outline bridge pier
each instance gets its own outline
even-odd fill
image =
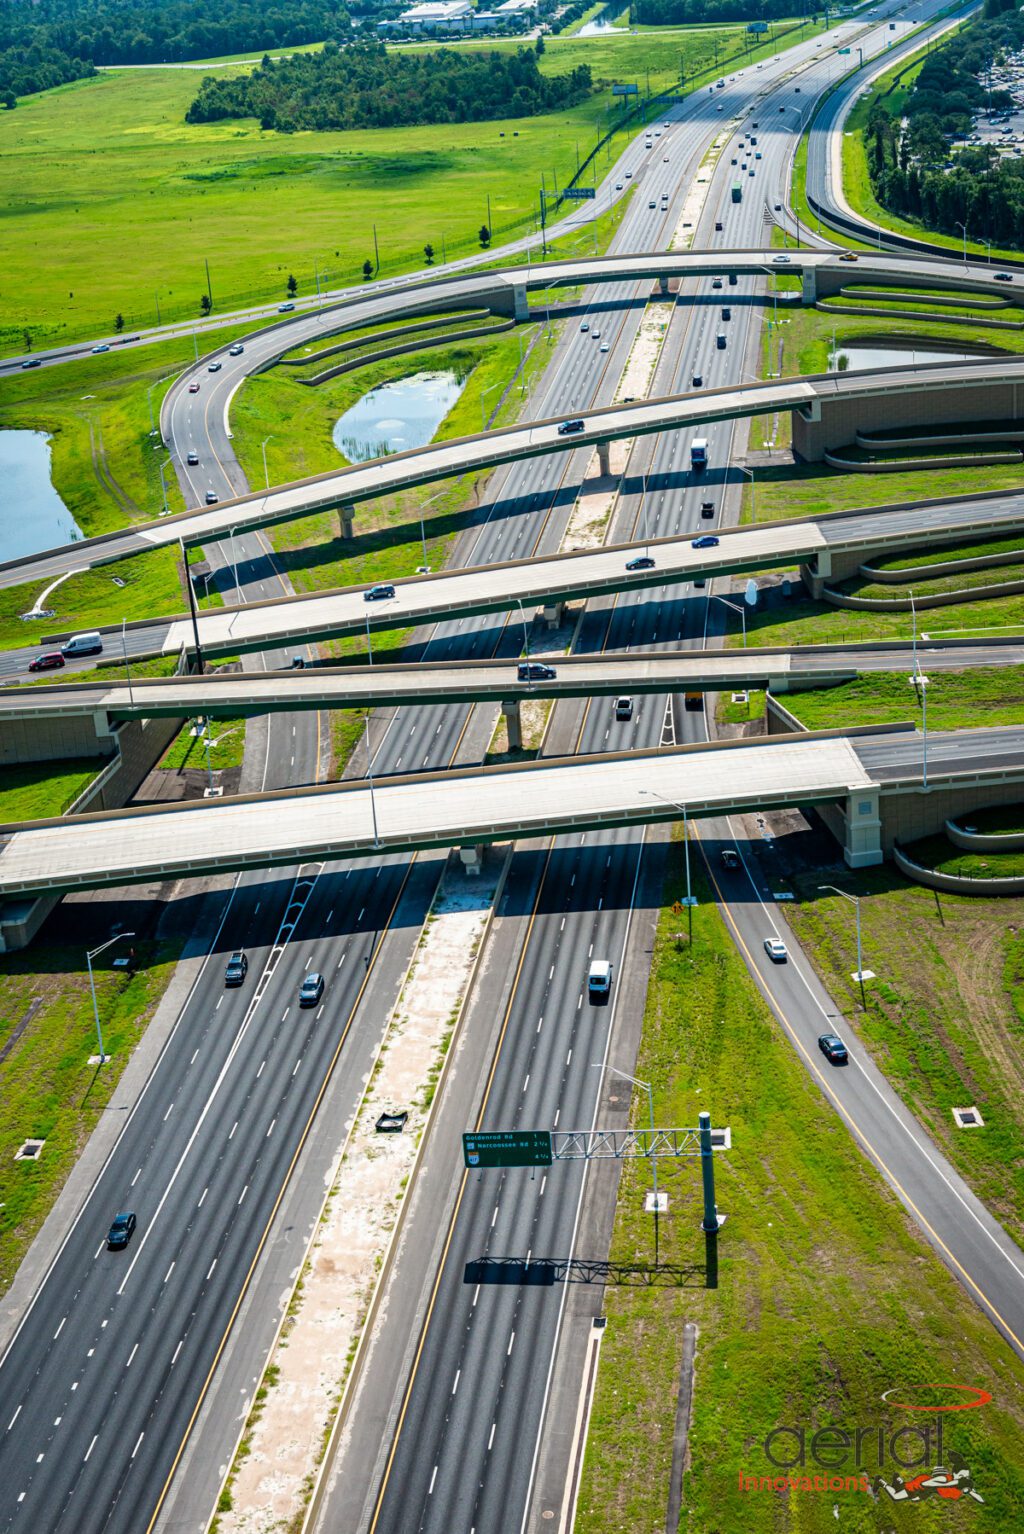
[[[662,275],[658,277],[659,296],[664,297],[670,297],[669,280],[667,275]]]
[[[802,271],[802,301],[804,305],[813,306],[817,301],[819,295],[818,290],[818,275],[816,267]]]
[[[351,504],[346,504],[338,507],[339,525],[339,536],[343,539],[351,539],[354,535],[355,506]]]
[[[478,877],[481,872],[486,849],[485,844],[476,844],[468,846],[459,846],[459,856],[465,872],[469,876]]]
[[[513,284],[513,316],[518,324],[529,320],[529,303],[527,289],[525,282]]]
[[[502,700],[501,707],[501,712],[505,719],[508,739],[508,749],[513,750],[522,750],[522,732],[520,702],[518,699]]]
[[[565,601],[558,601],[544,605],[542,612],[543,619],[549,629],[557,629],[563,621],[565,606]]]
[[[601,477],[607,477],[611,474],[610,463],[610,443],[606,443],[597,444],[597,450],[599,465],[599,473]]]
[[[883,860],[881,837],[880,792],[879,785],[873,784],[851,791],[847,798],[845,809],[845,833],[843,845],[844,859],[849,867],[858,868],[880,864]]]

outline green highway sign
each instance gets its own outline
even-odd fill
[[[566,188],[562,191],[562,198],[565,200],[583,200],[594,199],[596,195],[596,189],[593,187],[585,187]]]
[[[551,1135],[549,1131],[525,1130],[510,1131],[463,1133],[464,1164],[468,1168],[523,1167],[550,1166],[553,1160]]]

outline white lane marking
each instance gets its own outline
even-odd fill
[[[14,1413],[8,1425],[7,1431],[9,1432],[13,1427],[22,1409],[22,1405],[20,1403]]]
[[[134,1460],[145,1436],[143,1431],[139,1436],[131,1455],[131,1459]]]
[[[235,1121],[231,1130],[228,1137],[229,1141],[232,1139],[238,1127],[238,1121]]]
[[[130,1367],[139,1346],[137,1342],[133,1347],[125,1366],[126,1369]]]
[[[57,1340],[66,1323],[67,1317],[65,1316],[60,1323],[54,1335],[53,1340]]]
[[[300,1066],[302,1061],[302,1057],[299,1057],[296,1062],[292,1072],[292,1078],[296,1074]]]
[[[89,1461],[88,1460],[96,1443],[98,1438],[98,1434],[95,1434],[92,1439],[84,1457],[83,1462]]]
[[[190,1060],[189,1065],[194,1064],[199,1052],[199,1047],[194,1052]]]
[[[499,1206],[496,1205],[492,1216],[491,1227],[493,1229],[495,1225],[499,1210]]]
[[[266,1063],[266,1058],[261,1063],[256,1075],[256,1079],[258,1080],[262,1073]]]
[[[333,907],[326,918],[325,927],[325,931],[329,926],[334,914]]]
[[[210,1280],[217,1264],[217,1260],[215,1257],[206,1276],[206,1283]]]
[[[174,1105],[173,1101],[169,1106],[163,1117],[163,1122],[166,1122],[170,1115],[173,1110]]]
[[[140,1167],[137,1171],[132,1180],[130,1186],[134,1187],[138,1179],[141,1174],[142,1168]]]
[[[243,1189],[241,1194],[237,1202],[240,1207],[247,1193],[249,1184],[247,1184]]]
[[[98,1258],[103,1251],[106,1245],[106,1241],[102,1241],[99,1246],[94,1256],[94,1260]]]
[[[79,1381],[73,1381],[71,1387],[71,1391],[73,1392],[77,1390]]]
[[[457,1369],[452,1389],[452,1397],[456,1394],[461,1373],[461,1369]]]
[[[276,1122],[276,1116],[271,1122],[266,1134],[265,1138],[269,1138],[275,1126]]]
[[[173,1260],[165,1276],[163,1283],[166,1285],[172,1273],[175,1266],[175,1262]]]
[[[509,1341],[506,1356],[510,1356],[514,1342],[515,1336],[515,1330],[512,1331]]]
[[[522,1089],[522,1093],[525,1094],[527,1089],[530,1077],[528,1072]]]
[[[546,1187],[546,1174],[542,1177],[542,1181],[540,1189],[540,1194],[542,1197]]]
[[[184,1342],[184,1338],[182,1338],[177,1345],[171,1360],[172,1365],[176,1362]]]
[[[198,1202],[197,1208],[201,1208],[204,1201],[207,1195],[208,1191],[208,1186],[203,1191],[203,1192]]]
[[[540,1032],[543,1021],[543,1015],[541,1015],[539,1019],[537,1024],[536,1033]]]
[[[476,1287],[472,1303],[471,1308],[475,1308],[480,1294],[480,1286],[479,1283]]]
[[[435,1463],[432,1474],[428,1490],[428,1495],[432,1495],[437,1474],[438,1467]]]
[[[572,1050],[570,1047],[566,1060],[566,1066],[568,1066],[571,1061],[572,1055]]]

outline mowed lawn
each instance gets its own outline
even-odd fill
[[[603,87],[586,103],[568,112],[507,122],[288,135],[262,131],[254,120],[191,126],[183,118],[203,75],[182,69],[117,71],[20,101],[15,111],[0,114],[0,203],[6,211],[4,281],[0,288],[0,349],[20,349],[26,327],[36,346],[109,329],[119,311],[130,328],[166,319],[197,315],[209,264],[212,296],[218,309],[284,292],[293,271],[303,293],[315,290],[315,265],[327,284],[356,282],[377,241],[383,271],[420,265],[426,241],[451,255],[478,249],[477,230],[488,220],[498,239],[531,224],[542,180],[563,185],[614,118],[610,86],[613,79],[634,80],[656,92],[676,80],[682,63],[691,74],[713,61],[713,41],[705,30],[664,43],[652,36],[551,40],[541,63],[546,73],[561,73],[586,60]],[[720,63],[745,46],[742,27],[718,32]]]

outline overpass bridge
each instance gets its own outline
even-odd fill
[[[816,804],[837,808],[846,860],[853,867],[877,863],[901,813],[920,825],[981,802],[993,802],[1024,781],[1024,727],[940,733],[928,737],[928,793],[921,792],[921,740],[912,729],[792,735],[747,742],[546,760],[527,764],[383,778],[374,785],[352,782],[211,801],[106,813],[0,827],[0,901],[124,886],[130,883],[458,846],[471,867],[487,843],[679,819],[683,807],[695,818]],[[883,796],[895,807],[885,830]]]
[[[584,431],[567,437],[558,432],[563,418],[532,422],[399,453],[209,507],[194,509],[0,565],[0,587],[55,577],[182,541],[187,546],[337,508],[344,533],[351,534],[355,507],[362,500],[544,454],[596,449],[602,472],[607,472],[610,442],[670,430],[696,430],[707,422],[789,410],[794,412],[794,449],[807,459],[820,460],[827,449],[852,441],[856,430],[939,421],[1008,419],[1024,414],[1024,357],[997,357],[956,364],[921,363],[878,373],[821,374],[605,407],[583,415]],[[386,298],[396,314],[422,310],[428,288],[435,304],[452,302],[451,289],[467,283],[466,302],[483,303],[488,284],[497,291],[551,287],[551,283],[612,282],[643,274],[665,279],[729,271],[801,275],[806,287],[834,281],[836,289],[852,280],[881,282],[887,270],[890,280],[961,290],[965,285],[1003,298],[1017,295],[1010,285],[997,283],[992,268],[877,253],[860,257],[856,266],[843,264],[834,252],[793,250],[783,266],[775,264],[782,253],[765,251],[610,257],[481,275],[398,289]]]

